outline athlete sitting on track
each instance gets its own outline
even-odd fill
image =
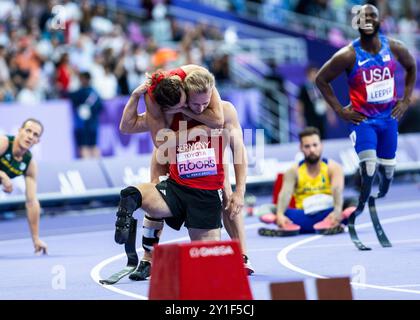
[[[279,227],[279,230],[263,228],[259,230],[259,235],[272,236],[284,236],[316,232],[324,234],[333,234],[343,232],[342,222],[355,208],[351,208],[343,211],[343,198],[344,176],[341,166],[336,162],[330,159],[321,158],[322,154],[322,146],[319,129],[313,127],[308,127],[299,133],[300,143],[300,149],[304,155],[304,160],[288,169],[284,174],[282,187],[278,197],[277,210],[277,215],[271,214],[260,216],[261,221],[268,223],[276,222]],[[288,208],[293,194],[296,204],[296,208]]]

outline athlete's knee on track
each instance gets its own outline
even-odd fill
[[[123,211],[130,215],[136,210],[140,207],[142,206],[142,195],[140,191],[137,187],[131,186],[127,187],[120,191],[120,196],[119,211]]]

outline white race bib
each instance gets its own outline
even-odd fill
[[[177,155],[177,164],[179,176],[182,178],[194,178],[212,175],[217,175],[217,167],[215,153],[214,148],[208,148],[206,149],[200,149],[179,153]]]
[[[367,102],[376,103],[386,103],[392,101],[392,100],[394,96],[394,78],[390,78],[382,81],[374,82],[366,86],[367,94]]]
[[[304,199],[303,202],[303,209],[305,214],[308,215],[312,215],[324,210],[335,207],[334,206],[333,198],[331,195],[325,194],[319,194],[311,196],[310,196]]]

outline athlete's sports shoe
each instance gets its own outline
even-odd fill
[[[243,255],[244,265],[244,267],[247,273],[247,275],[252,275],[255,271],[250,262],[249,258],[245,255]]]
[[[129,279],[136,281],[140,281],[147,280],[150,278],[151,274],[151,264],[149,261],[141,260],[137,270],[129,275]]]

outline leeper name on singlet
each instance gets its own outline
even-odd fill
[[[211,143],[207,142],[197,142],[193,143],[189,143],[180,145],[177,148],[177,165],[179,176],[184,179],[208,176],[213,175],[217,175],[217,166],[215,152],[214,148],[209,147]]]

